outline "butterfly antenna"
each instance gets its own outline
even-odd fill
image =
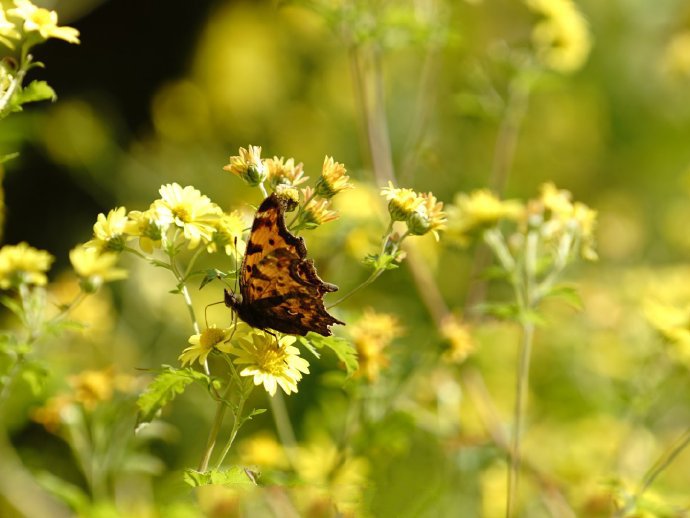
[[[235,263],[235,279],[233,291],[236,293],[237,291],[237,286],[240,273],[238,270],[239,266],[238,257],[238,253],[237,246],[238,240],[237,236],[234,237]]]
[[[207,328],[209,327],[208,324],[208,319],[207,312],[209,307],[212,306],[225,303],[223,302],[225,301],[221,301],[217,302],[211,303],[206,306],[204,310],[205,323]]]

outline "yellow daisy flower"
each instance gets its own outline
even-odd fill
[[[56,38],[72,43],[79,44],[79,30],[69,27],[60,27],[57,25],[58,19],[57,12],[38,7],[28,0],[14,0],[15,8],[8,10],[8,14],[15,16],[24,21],[23,30],[26,32],[38,32],[43,39]]]
[[[232,328],[224,329],[217,328],[214,324],[198,334],[192,335],[187,341],[192,345],[186,348],[178,358],[184,366],[198,361],[200,365],[205,363],[209,354],[214,348],[226,352],[230,352],[230,346],[225,342],[232,333]]]
[[[271,159],[266,159],[263,161],[267,174],[267,179],[271,188],[275,190],[278,185],[285,184],[294,187],[308,180],[308,177],[304,176],[303,167],[302,163],[295,165],[294,158],[289,158],[286,162],[283,157],[274,157]]]
[[[431,231],[437,241],[439,240],[439,236],[438,231],[444,229],[447,218],[443,208],[443,203],[437,201],[436,197],[430,192],[418,195],[423,201],[419,208],[406,219],[407,226],[411,234],[416,235],[423,235]]]
[[[39,286],[44,286],[47,282],[47,278],[46,274],[54,260],[53,256],[47,252],[33,248],[23,241],[17,245],[5,245],[0,250],[0,289],[8,289],[12,287],[17,287],[22,284],[29,284]]]
[[[215,223],[216,231],[213,236],[207,247],[208,253],[214,253],[221,250],[228,256],[234,255],[243,256],[246,245],[242,238],[243,232],[246,226],[240,215],[236,210],[228,214],[223,214]]]
[[[272,396],[276,393],[277,387],[280,386],[286,394],[297,392],[297,383],[302,377],[303,373],[309,373],[309,363],[299,356],[299,349],[291,345],[297,339],[293,336],[282,336],[276,344],[276,337],[255,329],[250,335],[240,336],[236,341],[237,345],[230,348],[230,352],[238,356],[233,362],[240,366],[244,366],[240,372],[240,376],[251,376],[256,386],[263,384],[265,390]]]
[[[97,249],[78,246],[73,249],[69,252],[70,261],[76,273],[82,280],[82,287],[89,293],[95,292],[104,283],[123,279],[127,277],[127,271],[123,269],[115,267],[119,257],[116,253],[110,252],[101,252]]]
[[[113,396],[115,385],[115,374],[113,368],[110,367],[102,370],[86,370],[74,376],[69,377],[69,382],[74,392],[74,400],[83,405],[86,410],[93,410],[99,403],[110,400]]]
[[[329,199],[341,191],[354,188],[354,187],[349,181],[349,177],[343,164],[335,161],[332,157],[326,156],[323,163],[321,176],[316,185],[316,194]]]
[[[388,207],[389,212],[393,221],[406,221],[408,217],[412,216],[425,202],[414,190],[406,188],[395,188],[390,181],[388,185],[381,190],[381,195],[385,197],[389,202]]]
[[[241,147],[239,151],[239,156],[231,156],[227,165],[223,167],[224,170],[236,175],[242,179],[251,186],[256,186],[262,183],[267,178],[267,169],[261,159],[261,146],[250,146],[246,149]]]
[[[370,383],[378,380],[381,371],[387,367],[390,362],[387,352],[390,343],[402,334],[402,328],[394,315],[386,313],[379,313],[368,307],[361,318],[350,329],[350,334],[358,353],[359,366],[356,375],[366,377]]]
[[[126,233],[130,235],[139,237],[139,247],[145,252],[151,254],[155,248],[160,248],[163,234],[167,228],[160,220],[155,208],[144,211],[131,211],[128,215],[129,220],[126,226]]]
[[[110,210],[107,216],[102,213],[98,214],[97,221],[93,226],[94,238],[87,242],[84,246],[90,248],[94,248],[100,251],[111,251],[120,252],[124,249],[126,242],[129,238],[126,233],[128,223],[128,219],[125,207],[121,207]]]
[[[462,364],[467,358],[476,348],[476,346],[468,325],[462,323],[459,319],[454,316],[449,316],[442,321],[440,328],[441,336],[446,340],[449,346],[444,353],[443,359],[451,363]]]
[[[153,208],[157,212],[159,221],[166,226],[173,224],[183,230],[184,236],[189,242],[188,248],[192,249],[197,247],[201,241],[208,243],[211,239],[216,229],[215,225],[217,220],[222,214],[222,210],[206,196],[201,194],[198,190],[191,186],[182,187],[176,183],[161,186],[160,191],[161,199],[154,201]]]
[[[490,191],[485,189],[475,191],[469,195],[461,193],[456,196],[454,206],[449,209],[451,216],[448,223],[449,229],[463,242],[467,242],[469,234],[481,229],[494,226],[502,220],[518,221],[523,217],[525,210],[523,205],[519,201],[501,200]]]
[[[330,205],[330,199],[318,198],[314,190],[310,186],[303,190],[304,199],[308,201],[303,208],[302,220],[309,229],[331,221],[338,219],[338,213],[327,209]]]

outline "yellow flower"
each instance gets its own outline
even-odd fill
[[[354,187],[349,181],[349,176],[346,175],[346,169],[342,163],[335,162],[332,157],[326,156],[322,168],[322,173],[316,185],[316,194],[329,199],[341,191],[354,188]]]
[[[331,200],[323,198],[318,198],[315,192],[310,186],[302,190],[304,197],[307,201],[303,208],[302,219],[308,228],[312,228],[328,222],[336,220],[338,216],[337,212],[329,210]]]
[[[15,24],[7,20],[4,8],[0,4],[0,43],[5,45],[11,49],[14,49],[14,44],[13,39],[17,39],[21,36],[15,29]]]
[[[299,349],[291,345],[297,339],[293,336],[282,336],[276,344],[276,337],[255,329],[251,334],[242,336],[235,340],[236,346],[231,347],[230,351],[238,357],[233,361],[238,365],[244,366],[240,373],[241,376],[252,376],[255,385],[263,385],[265,390],[273,397],[279,385],[287,395],[297,391],[297,383],[302,377],[303,373],[309,373],[309,365],[307,361],[299,356]]]
[[[402,329],[394,315],[383,313],[379,313],[368,307],[359,321],[350,328],[350,334],[358,352],[358,367],[357,376],[365,376],[370,383],[378,380],[381,370],[387,367],[390,363],[387,353],[387,348],[394,339],[402,334]]]
[[[112,366],[102,370],[87,370],[69,378],[69,382],[74,391],[74,400],[83,405],[86,410],[93,410],[100,403],[111,399],[115,388],[115,375]]]
[[[443,202],[438,202],[433,194],[431,192],[418,195],[423,201],[419,208],[407,218],[406,222],[409,232],[414,235],[423,235],[431,231],[437,241],[439,240],[439,236],[438,231],[444,229],[447,220],[445,212],[443,210]]]
[[[222,249],[227,256],[234,255],[243,256],[246,244],[242,239],[242,234],[246,225],[240,216],[239,212],[234,211],[228,214],[223,214],[215,223],[216,231],[213,236],[207,247],[208,253],[214,253]]]
[[[73,249],[69,252],[70,261],[75,271],[82,280],[85,291],[89,293],[95,292],[103,283],[123,279],[127,277],[126,270],[114,267],[118,260],[118,255],[112,252],[101,252],[97,249],[78,246]]]
[[[212,325],[204,330],[200,333],[191,336],[188,341],[192,345],[183,350],[182,354],[178,358],[181,362],[183,366],[194,363],[196,360],[201,364],[205,363],[209,354],[214,348],[226,352],[230,352],[230,346],[225,342],[231,334],[233,328],[225,329],[220,329]]]
[[[573,212],[573,205],[571,201],[572,196],[570,192],[566,190],[559,190],[553,183],[549,182],[541,185],[541,190],[540,199],[546,209],[551,211],[556,217],[564,219],[570,218]]]
[[[74,404],[74,398],[70,395],[64,394],[60,394],[47,400],[44,405],[33,410],[31,414],[31,419],[36,422],[42,424],[50,433],[57,433],[62,423],[67,420],[65,414],[73,408]]]
[[[7,289],[13,287],[17,287],[22,284],[30,284],[40,286],[47,284],[47,277],[45,273],[48,271],[54,259],[52,255],[45,251],[35,249],[23,241],[17,245],[5,245],[0,250],[0,289]]]
[[[289,463],[285,452],[281,444],[276,440],[274,436],[265,432],[260,432],[241,442],[238,446],[241,464],[246,465],[256,465],[262,468],[266,468],[283,469],[288,467]]]
[[[690,78],[690,30],[686,30],[673,36],[669,43],[668,43],[664,52],[663,61],[663,69],[671,78]]]
[[[389,185],[381,190],[381,195],[385,197],[389,202],[388,207],[389,212],[393,221],[404,221],[418,210],[425,202],[414,190],[406,188],[395,188],[390,181]]]
[[[267,178],[267,169],[260,157],[262,147],[249,145],[248,149],[240,148],[239,152],[239,156],[231,156],[228,163],[223,169],[238,176],[251,186],[256,186],[262,183]]]
[[[183,230],[184,236],[189,242],[188,248],[192,249],[197,247],[201,241],[208,243],[211,239],[216,229],[215,225],[217,220],[222,214],[222,210],[206,196],[201,194],[198,190],[191,186],[182,187],[176,183],[161,186],[160,191],[161,199],[154,201],[153,208],[157,213],[160,222],[165,226],[173,224]]]
[[[286,162],[283,157],[274,157],[271,159],[266,159],[263,161],[267,174],[267,179],[271,188],[275,190],[278,185],[285,184],[293,187],[305,182],[309,178],[304,176],[303,167],[302,163],[295,165],[294,158],[289,158]]]
[[[126,233],[128,222],[125,207],[121,207],[110,210],[107,217],[102,213],[98,214],[97,221],[93,226],[94,238],[87,242],[84,246],[90,248],[95,248],[100,251],[110,251],[121,252],[124,248],[129,237]]]
[[[467,358],[476,348],[475,343],[470,332],[469,326],[460,322],[456,317],[451,316],[444,319],[440,327],[441,336],[448,342],[449,347],[445,352],[443,357],[447,362],[460,364],[464,362]]]
[[[597,221],[597,212],[584,204],[576,202],[573,209],[573,218],[579,226],[580,233],[581,247],[580,253],[584,259],[591,260],[596,260],[598,255],[594,248],[594,244],[595,240],[594,231]]]
[[[139,237],[139,247],[145,252],[151,254],[155,248],[160,248],[163,234],[167,228],[165,224],[159,220],[158,214],[154,208],[144,211],[131,211],[128,215],[129,220],[125,228],[127,234]]]
[[[478,230],[494,226],[504,219],[517,221],[524,215],[524,207],[520,202],[509,200],[502,201],[489,190],[484,189],[473,192],[469,195],[461,193],[456,196],[454,206],[449,209],[450,214],[449,227],[458,237],[462,243],[466,244],[469,235]]]
[[[15,16],[24,21],[23,28],[24,32],[38,32],[43,39],[54,38],[61,39],[71,43],[79,44],[79,30],[69,27],[60,27],[57,25],[58,19],[57,12],[37,7],[28,0],[14,0],[15,8],[8,10],[8,14]]]
[[[548,68],[563,73],[573,72],[581,68],[588,57],[591,47],[591,37],[589,33],[586,20],[571,0],[526,0],[528,7],[545,16],[543,20],[537,23],[532,33],[532,40],[535,46],[538,59]]]

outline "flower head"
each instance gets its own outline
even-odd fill
[[[256,186],[262,183],[267,178],[267,169],[260,157],[262,147],[249,145],[248,149],[240,148],[239,152],[239,156],[231,156],[228,163],[223,169],[238,176],[251,186]]]
[[[241,335],[233,342],[237,343],[229,351],[238,357],[233,362],[244,368],[240,371],[240,376],[251,376],[256,386],[263,384],[264,388],[270,395],[274,395],[279,385],[287,395],[297,391],[297,383],[302,377],[303,373],[309,373],[309,365],[307,361],[299,356],[299,349],[291,345],[297,339],[293,336],[282,336],[277,342],[275,337],[262,331],[255,330],[249,334]]]
[[[4,9],[0,4],[0,42],[11,49],[15,48],[14,47],[14,43],[12,40],[18,39],[20,35],[15,29],[15,24],[8,20],[5,13]]]
[[[200,191],[191,186],[182,187],[176,183],[161,186],[160,191],[161,199],[154,201],[153,208],[157,213],[160,222],[165,225],[172,224],[182,229],[185,237],[189,242],[188,248],[192,249],[197,247],[201,241],[208,243],[211,239],[216,229],[215,224],[217,220],[222,214],[222,210],[206,196],[201,194]]]
[[[207,247],[208,253],[213,253],[221,250],[228,256],[234,255],[239,256],[243,255],[246,245],[242,238],[242,234],[246,225],[236,210],[228,214],[223,214],[220,218],[215,221],[215,225],[216,231],[213,236]]]
[[[120,207],[115,209],[110,210],[107,216],[102,213],[98,214],[97,221],[93,227],[94,237],[83,246],[91,248],[95,248],[100,251],[109,251],[120,252],[124,249],[126,242],[130,237],[126,233],[128,222],[125,207]]]
[[[94,293],[103,283],[123,279],[127,277],[126,270],[114,267],[118,260],[118,255],[112,252],[102,252],[97,249],[78,246],[70,251],[69,257],[73,267],[78,276],[82,279],[82,286],[87,293]]]
[[[6,289],[24,284],[28,284],[42,286],[47,283],[47,278],[46,273],[54,260],[53,256],[47,252],[33,248],[23,241],[17,245],[5,245],[0,250],[0,288]]]
[[[387,350],[391,342],[402,334],[402,329],[396,317],[390,314],[377,312],[368,307],[358,322],[351,327],[350,334],[357,350],[359,364],[357,375],[366,377],[370,382],[374,382],[379,378],[381,370],[389,365]]]
[[[446,361],[459,364],[464,362],[467,358],[476,348],[474,340],[471,335],[469,326],[463,323],[453,315],[444,319],[441,324],[440,329],[441,336],[446,340],[449,346],[443,356]]]
[[[203,330],[201,333],[191,336],[188,341],[192,346],[186,348],[178,358],[181,362],[183,366],[194,363],[195,360],[201,364],[205,363],[209,354],[214,348],[222,351],[229,352],[229,347],[225,342],[232,332],[232,328],[226,329],[220,329],[213,325]]]
[[[569,73],[580,69],[588,57],[591,47],[591,39],[588,29],[586,20],[571,0],[527,0],[527,4],[530,9],[544,15],[544,19],[536,24],[532,33],[532,40],[536,49],[537,57],[547,68],[563,73]]]
[[[289,467],[288,458],[282,445],[276,440],[274,436],[264,432],[260,432],[241,442],[238,446],[241,461],[243,465],[257,465],[263,468],[275,468],[280,469]]]
[[[341,191],[354,188],[354,187],[349,181],[349,176],[347,176],[345,166],[341,163],[335,162],[332,157],[326,156],[322,168],[322,173],[316,185],[316,194],[329,199]]]
[[[160,219],[155,208],[144,211],[130,211],[128,215],[129,220],[125,228],[127,234],[139,237],[139,247],[145,252],[151,254],[155,248],[160,248],[161,244],[162,236],[167,227]]]
[[[69,378],[69,382],[74,392],[74,400],[82,405],[88,410],[92,410],[101,402],[110,400],[113,395],[115,387],[115,372],[111,367],[101,370],[87,370]]]
[[[294,158],[289,158],[286,162],[283,157],[275,157],[267,159],[263,161],[267,174],[267,180],[274,191],[278,185],[286,185],[294,187],[308,180],[304,175],[302,163],[295,164]]]
[[[58,19],[57,12],[38,7],[28,0],[14,0],[15,8],[8,10],[8,14],[15,16],[23,20],[23,30],[28,33],[37,32],[45,40],[51,38],[55,38],[64,40],[70,43],[79,43],[79,30],[69,27],[60,27],[57,25]]]
[[[381,195],[385,197],[389,202],[388,207],[389,212],[393,221],[406,221],[408,217],[412,216],[425,202],[414,190],[406,188],[395,188],[390,181],[389,185],[381,190]]]
[[[488,190],[476,190],[469,195],[462,193],[456,196],[454,205],[450,210],[449,231],[452,230],[458,237],[462,243],[467,243],[469,235],[478,230],[494,226],[504,219],[517,221],[524,215],[524,207],[519,201],[501,200]]]
[[[423,235],[431,231],[437,241],[439,240],[438,231],[444,229],[447,218],[443,210],[443,203],[437,201],[436,197],[430,192],[418,195],[423,201],[416,211],[411,214],[406,220],[408,228],[411,234],[416,235]]]
[[[303,190],[304,197],[307,201],[303,208],[302,219],[308,228],[312,228],[328,222],[336,220],[339,215],[334,211],[329,210],[331,200],[323,198],[319,198],[311,187],[308,187]]]

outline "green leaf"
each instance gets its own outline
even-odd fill
[[[201,472],[191,469],[184,470],[184,482],[193,487],[199,487],[205,485],[216,484],[230,486],[252,486],[256,485],[256,474],[240,466],[232,466],[228,469],[222,470],[210,470],[205,472]]]
[[[266,412],[267,410],[268,409],[260,408],[255,408],[257,409],[253,409],[247,417],[247,419],[250,419],[255,416],[260,415]]]
[[[378,254],[371,254],[364,258],[363,263],[370,266],[376,270],[389,270],[396,269],[400,266],[396,262],[396,256],[384,253],[380,255]]]
[[[167,365],[163,367],[163,370],[151,381],[146,390],[138,397],[137,404],[139,411],[136,428],[139,430],[141,426],[151,422],[162,408],[173,400],[179,395],[183,393],[187,386],[194,381],[202,381],[208,384],[210,380],[205,374],[194,370],[190,368],[178,369]]]
[[[481,278],[485,280],[508,280],[510,277],[510,272],[508,272],[503,268],[497,265],[493,265],[486,268],[481,274]]]
[[[49,374],[48,370],[41,364],[34,362],[25,362],[22,367],[21,377],[25,383],[26,382],[34,396],[38,396],[42,392]]]
[[[298,336],[297,341],[313,354],[317,359],[321,359],[321,355],[317,350],[307,338],[302,336]]]
[[[90,508],[90,498],[80,487],[54,475],[46,471],[41,471],[34,475],[39,484],[74,510],[77,515],[86,516],[85,512]]]
[[[228,275],[228,274],[217,269],[208,269],[205,273],[204,278],[203,278],[199,287],[200,290],[204,288],[208,284],[213,281],[217,279],[225,279]]]
[[[571,285],[562,284],[558,285],[554,285],[550,290],[545,293],[545,297],[552,297],[561,299],[574,308],[578,310],[583,310],[583,305],[582,300],[576,288]]]
[[[357,352],[353,344],[345,339],[333,336],[327,337],[322,336],[315,333],[308,333],[308,341],[317,349],[327,348],[331,350],[335,353],[339,360],[343,362],[346,368],[348,376],[353,374],[358,368]]]
[[[17,301],[7,296],[0,296],[0,303],[8,309],[18,317],[23,320],[24,310],[21,304]]]
[[[49,86],[46,81],[33,81],[19,91],[13,100],[13,104],[21,105],[30,102],[34,102],[48,100],[55,101],[57,98],[55,91]]]

